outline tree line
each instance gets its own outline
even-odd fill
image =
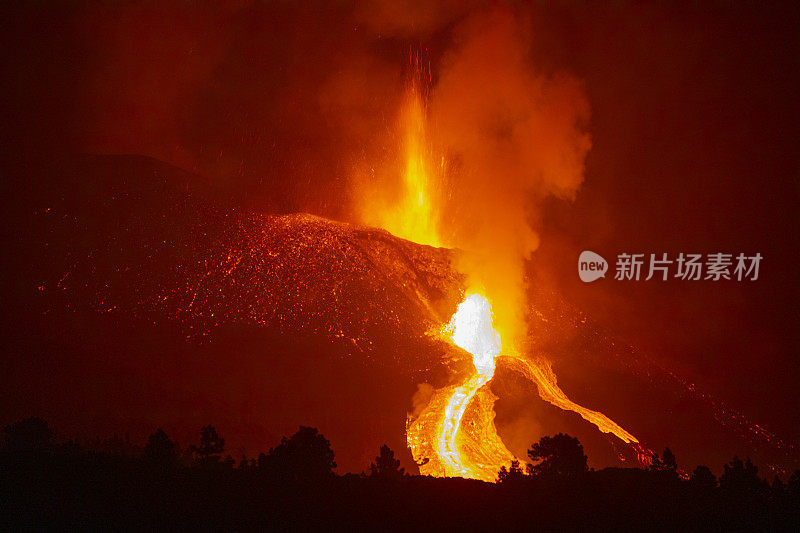
[[[536,509],[538,524],[545,528],[609,526],[650,530],[642,524],[673,527],[775,529],[787,524],[800,525],[800,471],[796,471],[784,482],[776,475],[770,484],[750,459],[732,458],[718,478],[706,465],[684,472],[670,447],[652,457],[648,467],[590,469],[582,444],[574,437],[561,433],[531,443],[524,468],[518,460],[498,471],[497,483],[408,475],[388,445],[382,445],[373,461],[359,474],[336,475],[335,455],[329,441],[316,428],[303,426],[257,458],[241,457],[238,461],[226,452],[225,440],[212,424],[201,427],[198,442],[182,450],[161,428],[152,433],[142,447],[133,446],[127,438],[108,439],[86,448],[72,441],[57,442],[48,424],[40,418],[27,418],[4,428],[0,459],[0,529],[3,524],[2,501],[12,502],[6,509],[16,509],[11,525],[28,527],[47,517],[46,525],[87,525],[87,515],[96,527],[127,527],[146,518],[145,525],[183,527],[194,520],[223,527],[240,520],[256,528],[281,517],[291,523],[332,522],[392,529],[413,525],[420,515],[442,527],[452,527],[460,519],[466,529],[502,523],[513,529],[524,522],[516,509]],[[509,512],[490,522],[495,507]],[[569,509],[567,523],[558,510]],[[50,504],[52,515],[39,512]]]

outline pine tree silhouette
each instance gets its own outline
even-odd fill
[[[394,451],[389,448],[388,445],[385,444],[380,447],[379,453],[374,462],[369,465],[370,477],[386,480],[398,480],[404,476],[404,470],[400,465],[400,461],[395,458]]]

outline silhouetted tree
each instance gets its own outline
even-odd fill
[[[775,474],[771,487],[771,489],[774,496],[780,496],[784,493],[786,486],[779,477]]]
[[[690,483],[699,489],[704,490],[711,490],[717,487],[717,481],[715,476],[707,466],[703,465],[698,465],[690,478]]]
[[[215,427],[210,425],[206,425],[201,428],[201,437],[199,446],[192,446],[191,448],[199,464],[207,465],[219,463],[221,455],[224,451],[224,440],[218,433]]]
[[[4,428],[4,449],[13,452],[20,452],[39,451],[53,448],[53,434],[47,422],[37,417],[30,417],[14,423]]]
[[[270,460],[268,455],[262,452],[260,452],[258,457],[256,461],[256,466],[260,469],[268,469]]]
[[[143,459],[148,463],[162,467],[168,467],[175,466],[178,461],[178,450],[177,446],[167,435],[162,428],[158,428],[154,433],[150,435],[144,450]]]
[[[522,469],[518,460],[512,460],[509,468],[503,465],[498,473],[497,482],[503,484],[511,484],[518,483],[526,477]]]
[[[559,432],[555,437],[543,436],[538,443],[534,443],[528,451],[529,458],[537,463],[528,466],[528,471],[533,475],[564,476],[575,476],[588,471],[587,457],[584,453],[583,447],[578,439]]]
[[[400,461],[394,457],[394,451],[389,448],[388,445],[385,444],[380,447],[379,454],[374,461],[369,467],[370,477],[386,480],[397,480],[403,477],[404,473],[404,469],[400,465]]]
[[[790,477],[787,486],[788,491],[796,495],[800,496],[800,470],[795,470]]]
[[[669,447],[666,447],[661,457],[657,454],[653,454],[651,463],[649,466],[649,470],[671,476],[677,476],[677,461],[675,456]]]
[[[741,494],[748,493],[757,494],[763,487],[762,481],[758,475],[758,469],[748,457],[744,463],[735,455],[733,459],[729,464],[724,465],[724,471],[719,480],[720,488],[726,491]]]
[[[263,467],[270,473],[286,480],[303,481],[317,480],[332,476],[335,467],[334,454],[329,441],[313,427],[300,426],[298,431],[290,437],[282,437],[281,442],[277,447],[270,449],[269,454],[259,461],[259,465]]]
[[[248,470],[256,467],[257,463],[256,459],[248,459],[245,454],[242,454],[241,458],[237,467],[241,470]]]
[[[666,471],[673,472],[677,473],[677,462],[676,457],[669,447],[666,447],[663,452],[662,456],[662,460],[663,466]]]

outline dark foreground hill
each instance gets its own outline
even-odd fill
[[[576,478],[533,478],[511,483],[495,484],[457,478],[402,477],[390,480],[352,475],[294,480],[273,476],[257,467],[158,468],[120,457],[76,454],[70,457],[48,455],[0,456],[3,474],[0,478],[0,528],[12,530],[86,529],[93,530],[135,530],[426,531],[796,531],[800,524],[800,484],[788,488],[703,486],[674,476],[634,469],[608,469],[590,472]]]
[[[300,423],[319,427],[332,440],[341,472],[362,470],[384,441],[397,450],[407,470],[416,470],[405,447],[405,420],[419,383],[445,386],[452,375],[470,365],[464,354],[426,334],[447,320],[462,296],[462,278],[449,266],[453,251],[414,244],[377,229],[356,226],[304,214],[267,215],[241,209],[200,177],[151,159],[135,156],[90,156],[32,169],[17,185],[18,202],[4,214],[4,370],[1,374],[0,421],[4,425],[33,413],[49,420],[60,434],[85,439],[91,435],[130,434],[132,440],[141,442],[155,427],[164,426],[182,445],[193,443],[199,427],[210,422],[239,440],[228,441],[231,455],[256,454]],[[531,353],[550,358],[563,390],[578,403],[603,412],[655,450],[669,444],[687,459],[686,469],[704,461],[716,469],[733,454],[750,455],[765,468],[792,470],[797,454],[778,439],[664,370],[645,356],[593,328],[590,320],[532,279],[530,294]],[[576,416],[539,400],[534,386],[501,366],[494,384],[498,431],[511,450],[520,455],[541,435],[563,431],[579,437],[598,467],[632,460],[615,442]],[[41,173],[58,173],[59,179],[44,179]]]

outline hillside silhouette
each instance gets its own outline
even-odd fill
[[[159,428],[136,453],[87,448],[72,441],[58,442],[44,420],[30,417],[5,428],[0,460],[0,526],[4,529],[132,529],[270,529],[449,530],[541,530],[588,529],[724,531],[793,530],[800,526],[800,470],[784,481],[776,478],[769,484],[749,460],[731,459],[718,480],[707,467],[698,466],[687,480],[679,476],[677,459],[669,449],[647,469],[625,468],[588,469],[579,440],[562,433],[531,444],[527,474],[517,463],[499,472],[497,484],[458,478],[431,478],[405,474],[388,446],[382,446],[374,460],[361,474],[336,474],[335,454],[328,440],[315,428],[300,426],[298,431],[258,458],[232,458],[225,448],[225,440],[212,425],[202,426],[197,443],[181,449]]]

